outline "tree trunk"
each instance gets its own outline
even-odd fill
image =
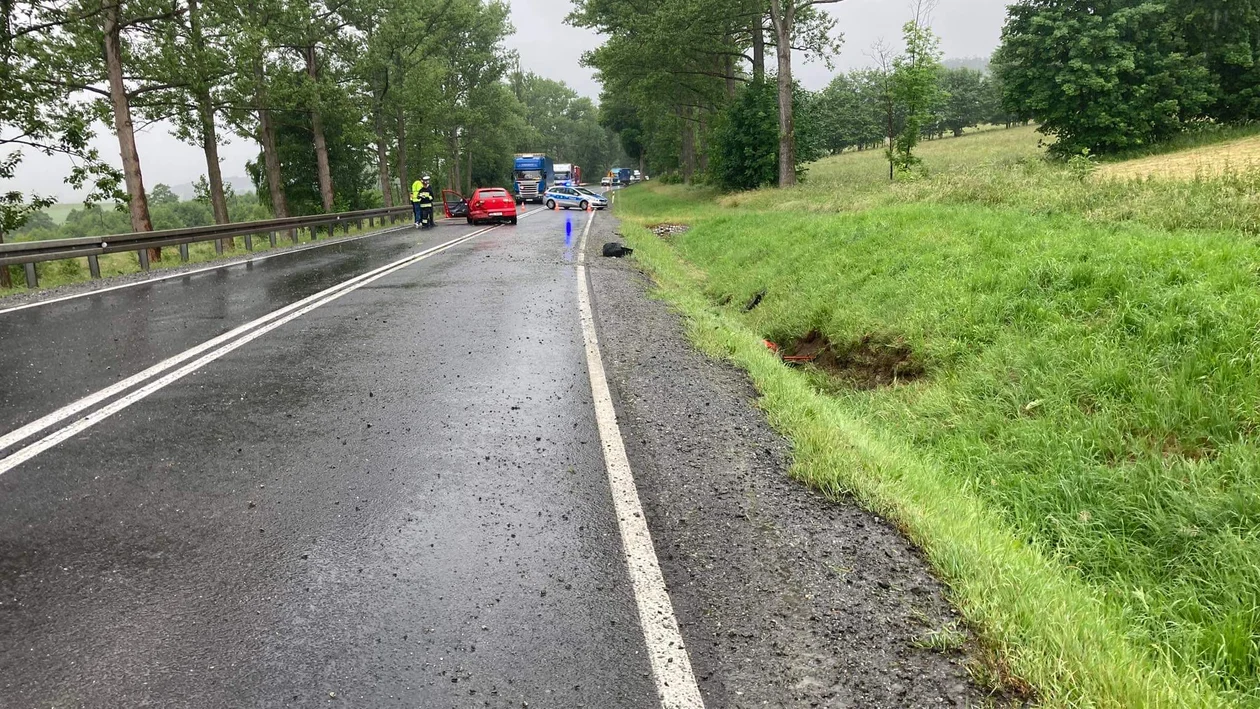
[[[388,152],[383,109],[378,100],[375,110],[374,122],[375,126],[379,181],[384,207],[392,208],[394,204],[388,165]]]
[[[752,49],[753,55],[752,66],[753,80],[759,82],[764,81],[765,77],[765,38],[763,25],[764,15],[756,18],[751,28],[752,38]]]
[[[681,118],[682,130],[681,142],[682,156],[682,169],[684,182],[691,183],[695,172],[695,159],[694,128],[690,119],[691,108],[680,109],[679,114]]]
[[[468,147],[466,148],[467,154],[467,168],[466,181],[467,189],[465,194],[471,195],[473,188],[473,150],[475,144],[471,137],[471,132],[466,138],[464,142]]]
[[[726,89],[728,98],[732,99],[735,97],[737,88],[735,73],[735,65],[734,58],[728,55],[724,57],[723,72],[725,77]]]
[[[265,170],[273,211],[273,218],[283,218],[289,216],[283,180],[281,163],[279,157],[276,140],[276,130],[267,101],[265,86],[265,76],[262,62],[259,58],[254,64],[255,84],[255,103],[258,112],[259,130],[258,139],[263,152]]]
[[[458,190],[462,182],[460,158],[460,143],[457,131],[453,129],[450,135],[450,149],[451,153],[450,164],[451,165],[449,183],[453,189]]]
[[[203,149],[206,160],[208,173],[207,177],[211,194],[212,208],[216,224],[226,224],[230,221],[218,152],[216,124],[210,96],[208,91],[201,94],[198,99],[201,124]],[[229,242],[235,241],[229,238]]]
[[[202,144],[207,166],[207,178],[209,185],[212,209],[216,225],[230,223],[218,152],[216,126],[209,91],[205,91],[198,96],[198,107],[201,124]],[[235,237],[220,239],[223,248],[234,249],[236,245]]]
[[[885,107],[886,113],[886,122],[889,168],[889,178],[891,182],[895,179],[894,150],[895,122],[895,106],[891,99],[888,99]]]
[[[796,184],[796,159],[793,105],[793,90],[791,56],[791,38],[795,13],[795,0],[771,0],[774,27],[776,35],[776,51],[778,59],[778,98],[780,119],[779,162],[779,187],[788,187]]]
[[[326,139],[324,133],[318,95],[318,85],[319,77],[316,46],[312,45],[305,49],[307,75],[315,85],[315,91],[311,108],[311,125],[316,155],[320,194],[324,213],[332,213],[334,197],[332,180]]]
[[[207,166],[207,176],[210,192],[212,211],[216,224],[226,224],[230,221],[223,184],[218,151],[216,122],[209,86],[203,83],[196,90],[202,146]],[[205,46],[199,9],[199,0],[188,0],[187,7],[190,37],[196,57],[204,56]],[[235,238],[227,238],[219,241],[224,248],[235,249]]]
[[[115,128],[119,143],[125,182],[129,197],[129,210],[133,232],[144,232],[153,231],[134,133],[134,128],[124,78],[122,55],[120,8],[121,0],[102,0],[103,20],[104,50]],[[158,262],[161,258],[160,248],[151,248],[148,255],[150,260]]]
[[[400,183],[400,193],[403,197],[403,201],[408,201],[410,193],[410,182],[408,174],[406,130],[406,124],[404,110],[400,107],[397,114],[397,170]]]
[[[0,265],[0,288],[12,288],[12,282],[8,265]],[[4,244],[4,232],[0,229],[0,244]]]
[[[706,112],[702,109],[699,113],[698,133],[699,135],[699,146],[697,158],[697,162],[698,170],[703,174],[707,174],[708,167],[707,142],[707,127]]]

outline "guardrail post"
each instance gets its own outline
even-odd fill
[[[90,255],[87,257],[91,278],[96,279],[101,278],[101,275],[98,257],[95,255]]]
[[[35,263],[26,263],[24,266],[25,276],[27,288],[33,289],[38,287],[38,277]]]
[[[276,247],[277,243],[277,233],[274,231],[269,232],[269,243],[272,248]]]
[[[179,249],[180,257],[182,262],[188,262],[189,258],[189,248],[188,244],[180,244]],[[145,268],[147,269],[147,265]]]
[[[142,249],[137,252],[141,269],[146,272],[150,270],[150,264],[147,249]],[[186,250],[186,245],[182,245],[182,249]]]
[[[244,236],[245,245],[246,251],[253,251],[253,240],[252,235],[248,234]]]
[[[224,252],[224,245],[222,239],[214,239],[216,255],[222,256]]]

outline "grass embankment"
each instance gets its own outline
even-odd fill
[[[1256,320],[1260,307],[1260,247],[1248,234],[1260,211],[1241,187],[1254,175],[1188,183],[1081,181],[1039,159],[1032,131],[1016,130],[926,145],[922,153],[934,177],[890,186],[883,181],[879,154],[841,156],[814,166],[808,186],[725,197],[700,189],[643,185],[617,198],[627,237],[670,301],[684,312],[698,345],[749,370],[773,424],[795,442],[795,475],[831,494],[849,493],[899,524],[925,551],[979,635],[1048,706],[1260,706],[1260,385]],[[833,342],[832,371],[787,368],[764,348],[763,336],[784,344],[815,330]],[[641,227],[664,222],[691,224],[692,230],[664,241]],[[1216,190],[1232,211],[1212,213],[1189,203]],[[745,302],[764,289],[762,304],[745,313]]]
[[[151,262],[151,269],[156,272],[191,264],[204,263],[290,248],[311,243],[309,232],[304,229],[299,232],[300,244],[294,244],[285,231],[278,234],[276,247],[272,248],[266,234],[254,236],[252,251],[246,251],[244,236],[235,237],[235,248],[225,249],[223,255],[218,254],[213,241],[189,244],[189,259],[186,263],[180,260],[178,247],[163,247],[163,260]],[[40,288],[47,289],[91,280],[87,259],[79,258],[37,263]],[[134,252],[102,255],[98,259],[103,278],[141,272],[138,255]],[[8,295],[33,292],[25,287],[25,279],[21,267],[11,269],[13,289],[0,288],[0,299]],[[365,225],[362,230],[352,224],[345,233],[339,230],[335,237],[328,237],[326,228],[320,231],[320,241],[333,240],[374,232],[390,226],[369,228]]]

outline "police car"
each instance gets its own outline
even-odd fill
[[[609,205],[608,199],[600,194],[584,188],[578,187],[561,186],[552,188],[545,193],[544,198],[545,206],[550,210],[575,208],[585,210],[589,208],[604,209]]]

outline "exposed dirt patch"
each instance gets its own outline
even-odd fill
[[[679,234],[684,233],[691,228],[687,225],[663,223],[647,227],[656,235],[663,239],[667,239]]]
[[[828,373],[843,379],[856,388],[871,389],[912,381],[923,377],[925,369],[907,342],[899,337],[868,334],[846,345],[832,344],[827,337],[816,330],[812,331],[783,347],[784,361],[810,364]]]

